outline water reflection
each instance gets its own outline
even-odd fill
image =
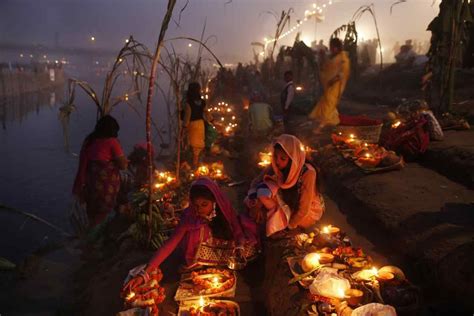
[[[72,200],[71,190],[78,163],[78,156],[83,140],[94,128],[97,111],[96,106],[85,93],[79,92],[76,96],[75,103],[76,109],[71,115],[68,125],[71,152],[64,151],[64,137],[63,128],[59,119],[59,107],[65,103],[63,90],[57,89],[35,94],[24,95],[16,98],[0,98],[0,114],[4,130],[0,130],[0,156],[2,165],[0,169],[0,204],[33,213],[66,231],[70,231],[69,222],[69,211]],[[0,210],[0,256],[17,262],[39,247],[58,238],[57,234],[48,227],[14,214],[5,213]],[[129,153],[135,144],[143,142],[145,138],[145,126],[144,105],[137,106],[139,114],[124,104],[119,104],[111,113],[120,123],[119,139],[125,152]],[[163,100],[157,98],[157,107],[152,110],[159,129],[166,125],[166,111]],[[160,143],[160,137],[154,137],[154,145],[158,150]]]
[[[59,86],[54,89],[33,93],[29,93],[13,96],[6,96],[0,97],[0,119],[3,130],[7,130],[8,123],[17,122],[21,122],[31,113],[39,114],[41,109],[47,107],[51,109],[56,105],[63,102],[63,86]]]

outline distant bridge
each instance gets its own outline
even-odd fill
[[[44,54],[54,54],[68,56],[101,57],[105,58],[114,57],[118,54],[119,48],[115,50],[98,48],[63,47],[61,46],[55,47],[50,47],[43,45],[22,44],[16,43],[0,42],[0,51],[21,54],[25,54],[25,58],[29,54],[39,55]]]

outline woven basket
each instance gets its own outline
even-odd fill
[[[336,126],[336,133],[340,133],[345,136],[352,134],[359,140],[369,143],[373,143],[375,144],[379,142],[383,124],[376,124],[378,125],[362,126],[352,126],[340,125]]]

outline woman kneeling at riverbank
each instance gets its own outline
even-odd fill
[[[275,139],[272,146],[272,164],[266,169],[252,183],[251,188],[245,202],[252,216],[258,222],[263,222],[266,218],[266,235],[268,236],[285,229],[308,228],[315,224],[321,217],[324,211],[324,200],[317,190],[315,169],[305,161],[306,155],[304,147],[300,140],[292,135],[284,134]]]
[[[248,260],[254,258],[257,253],[258,241],[256,224],[248,217],[237,215],[232,206],[230,201],[224,194],[215,182],[208,178],[202,177],[193,183],[190,190],[190,203],[188,208],[183,211],[179,224],[172,235],[154,255],[145,269],[145,274],[154,270],[180,245],[183,251],[186,270],[202,266],[227,265],[229,258],[236,248],[240,250],[240,254]],[[129,282],[126,286],[133,288],[143,282],[143,278],[139,276]]]

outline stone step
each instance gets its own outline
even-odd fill
[[[432,142],[420,161],[422,165],[432,169],[454,181],[462,184],[473,190],[474,188],[474,130],[468,130],[466,131],[449,131],[445,132],[445,139],[440,142]]]
[[[382,238],[390,239],[393,246],[399,254],[411,260],[412,265],[418,267],[421,279],[435,286],[442,286],[444,295],[457,299],[460,303],[472,308],[474,303],[467,298],[474,296],[474,285],[472,273],[472,263],[474,259],[474,191],[416,163],[410,163],[403,170],[365,176],[354,164],[346,160],[330,145],[323,148],[316,159],[321,170],[320,174],[329,194],[338,202],[348,215],[370,223]]]

